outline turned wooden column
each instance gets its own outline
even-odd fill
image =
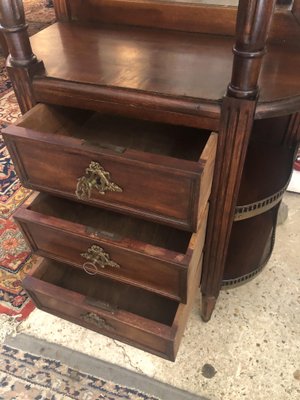
[[[9,51],[11,64],[15,66],[26,66],[38,61],[32,51],[27,31],[28,26],[25,22],[25,15],[22,0],[1,0],[0,5],[0,9],[2,17],[1,25],[1,29],[5,36]]]
[[[0,0],[0,6],[1,24],[0,26],[1,30],[5,37],[8,48],[9,55],[6,64],[8,73],[12,81],[21,111],[24,113],[34,106],[36,104],[31,86],[32,76],[37,73],[44,71],[43,63],[38,61],[32,50],[27,30],[28,26],[25,21],[25,14],[22,0]]]
[[[263,57],[266,50],[265,46],[275,5],[275,0],[241,0],[239,4],[237,16],[236,41],[233,51],[234,55],[231,81],[228,87],[227,93],[223,101],[222,108],[214,178],[211,198],[201,286],[202,296],[202,317],[204,321],[209,321],[220,290],[236,203],[248,144],[252,128],[259,91],[258,82]]]

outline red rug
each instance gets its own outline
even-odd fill
[[[29,195],[30,191],[22,187],[17,177],[9,155],[1,137],[0,137],[0,313],[5,313],[11,315],[20,315],[19,319],[25,319],[34,308],[34,307],[21,285],[21,281],[31,268],[34,263],[27,245],[13,220],[12,215],[14,211]]]
[[[18,320],[25,319],[35,307],[21,286],[21,282],[25,276],[32,270],[39,260],[30,254],[30,251],[12,217],[14,212],[24,201],[31,194],[30,190],[26,189],[21,185],[1,136],[0,137],[0,313],[4,313],[9,315],[18,316]],[[14,94],[11,88],[12,86],[6,74],[4,57],[0,57],[0,124],[2,128],[14,122],[20,115],[20,111]],[[49,1],[39,0],[24,0],[24,4],[29,23],[30,33],[32,34],[45,27],[54,20],[54,12],[52,8],[49,8]]]

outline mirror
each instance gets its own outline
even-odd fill
[[[170,0],[173,1],[181,3],[195,3],[213,5],[232,6],[237,6],[239,1],[240,0]]]
[[[238,6],[239,0],[168,0],[171,1],[182,3],[194,3],[211,5],[230,6]],[[277,7],[283,8],[282,7],[286,8],[291,9],[294,0],[277,0]]]

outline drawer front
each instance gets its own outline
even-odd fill
[[[190,231],[196,231],[200,212],[207,202],[210,192],[213,171],[214,151],[206,151],[212,159],[201,162],[192,162],[132,150],[123,154],[115,154],[111,151],[101,151],[90,146],[86,148],[73,139],[66,138],[62,141],[53,135],[36,132],[19,127],[9,127],[4,132],[5,140],[20,178],[24,186],[40,191],[44,191],[94,205],[155,221]],[[211,148],[215,148],[215,140],[208,140],[208,144]]]
[[[67,320],[104,335],[155,354],[164,358],[169,358],[170,347],[172,347],[172,340],[168,331],[164,326],[139,318],[139,322],[138,326],[134,326],[134,316],[127,315],[123,313],[112,314],[98,309],[87,304],[84,297],[52,285],[49,285],[32,278],[26,278],[22,284],[38,308],[42,310]],[[166,336],[157,334],[163,330]]]
[[[113,213],[48,195],[35,193],[14,213],[14,218],[19,225],[29,245],[33,251],[42,256],[65,263],[85,271],[88,275],[102,275],[118,281],[128,283],[173,299],[186,303],[188,290],[192,276],[198,264],[204,245],[208,207],[204,211],[201,216],[201,224],[198,232],[193,234],[145,221]]]
[[[141,287],[161,294],[165,296],[185,302],[187,294],[187,274],[188,268],[171,262],[163,261],[161,257],[157,253],[157,257],[148,255],[118,247],[117,242],[115,245],[106,243],[100,240],[84,237],[52,227],[35,223],[22,221],[16,218],[33,251],[42,256],[67,263],[76,267],[83,269],[89,274],[94,275],[98,274]],[[92,246],[96,246],[94,253],[97,258],[97,250],[102,249],[109,259],[104,269],[98,263],[94,263],[85,258],[89,250],[93,255]]]
[[[48,260],[44,261],[31,276],[27,276],[23,282],[23,286],[27,291],[35,303],[37,307],[45,311],[105,335],[132,345],[149,352],[174,361],[183,332],[191,309],[194,303],[199,281],[200,262],[194,274],[193,280],[194,284],[188,296],[188,303],[184,305],[164,297],[122,284],[111,285],[108,280],[90,277],[86,277],[78,270],[75,277],[70,275],[70,267],[63,264]],[[96,294],[99,298],[90,297]],[[113,307],[111,301],[116,303]]]

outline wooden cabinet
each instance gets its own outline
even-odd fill
[[[182,304],[176,301],[124,284],[117,283],[101,277],[93,278],[81,271],[75,270],[66,265],[51,261],[45,261],[32,276],[25,277],[24,286],[34,300],[36,305],[43,310],[83,326],[165,358],[174,361],[188,316],[190,310],[193,304],[200,277],[199,265],[194,273],[187,304]]]
[[[103,275],[109,278],[137,286],[186,303],[187,296],[190,280],[198,266],[204,243],[208,208],[201,215],[202,223],[197,233],[193,233],[182,231],[139,219],[114,213],[47,195],[39,195],[38,197],[28,201],[15,213],[15,218],[21,227],[28,242],[32,249],[40,255],[64,262],[84,270],[89,275]]]
[[[54,0],[58,22],[28,40],[21,1],[3,0],[0,5],[3,31],[10,50],[7,65],[23,115],[16,125],[2,131],[23,186],[42,192],[17,210],[15,217],[33,251],[45,258],[40,268],[24,280],[24,286],[41,309],[174,361],[199,284],[202,292],[202,317],[206,322],[210,317],[222,284],[240,283],[253,277],[267,260],[272,250],[277,209],[291,169],[294,150],[300,139],[300,56],[299,0],[291,11],[274,10],[275,0],[246,0],[240,2],[239,8],[153,0]],[[277,176],[271,179],[268,162],[281,153]],[[256,253],[243,262],[247,242]]]
[[[33,189],[45,191],[98,206],[145,218],[183,229],[197,231],[201,214],[207,203],[211,188],[217,140],[217,135],[204,130],[200,133],[198,129],[135,120],[89,112],[78,114],[78,110],[39,104],[27,113],[18,123],[3,130],[6,143],[14,159],[18,174],[23,184]]]

